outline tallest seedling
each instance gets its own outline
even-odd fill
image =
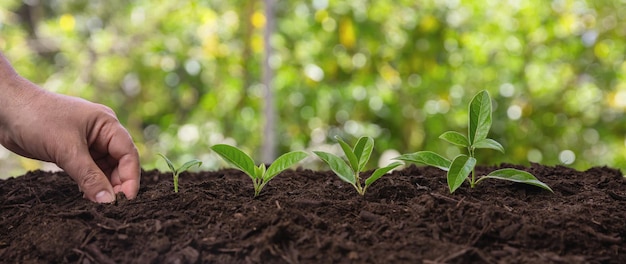
[[[487,91],[480,91],[471,101],[469,107],[469,114],[468,137],[458,132],[450,131],[444,133],[439,137],[448,142],[458,146],[467,148],[468,155],[460,154],[451,161],[433,152],[423,151],[403,155],[395,159],[433,166],[441,169],[447,171],[447,182],[451,193],[461,186],[465,180],[469,179],[470,187],[472,188],[481,181],[488,178],[505,180],[529,184],[543,188],[552,192],[549,186],[539,180],[531,174],[520,170],[507,168],[494,171],[485,176],[476,179],[475,172],[476,159],[474,154],[476,149],[492,149],[505,153],[502,145],[493,139],[487,138],[492,122],[492,108],[490,96]],[[471,178],[468,177],[471,172]]]

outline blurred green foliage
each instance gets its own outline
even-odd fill
[[[626,15],[626,1],[541,0],[475,1],[447,0],[358,0],[346,1],[315,0],[311,1],[277,1],[276,19],[277,31],[270,43],[275,50],[270,62],[276,73],[274,81],[278,113],[279,153],[295,150],[323,150],[340,153],[333,139],[335,135],[354,140],[362,135],[376,138],[375,158],[387,159],[403,153],[425,150],[437,151],[453,157],[459,149],[437,138],[446,130],[466,131],[467,103],[477,91],[487,89],[494,100],[494,121],[490,137],[502,143],[509,152],[505,155],[486,151],[479,158],[489,164],[504,162],[526,164],[530,161],[549,165],[564,164],[581,169],[596,165],[623,167],[626,162]],[[0,48],[23,76],[51,91],[77,96],[110,106],[133,135],[141,154],[143,167],[166,169],[155,154],[164,153],[178,162],[197,157],[213,168],[223,165],[208,147],[218,143],[236,144],[248,153],[259,153],[262,137],[262,90],[263,29],[266,19],[263,13],[263,0],[173,1],[0,0]],[[0,149],[0,165],[17,164],[23,169],[33,169],[29,162],[11,163],[13,156]]]

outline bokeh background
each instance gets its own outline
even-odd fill
[[[626,0],[495,0],[473,1],[451,0],[352,0],[274,1],[273,12],[266,12],[267,0],[148,1],[0,0],[0,49],[22,75],[50,91],[86,98],[112,107],[137,142],[144,168],[167,169],[155,153],[164,153],[180,164],[193,157],[204,161],[203,169],[215,169],[225,164],[208,149],[212,144],[225,143],[239,146],[259,160],[271,160],[272,155],[260,151],[271,136],[264,132],[265,120],[274,112],[275,155],[292,150],[318,150],[339,151],[333,138],[336,134],[351,142],[364,135],[376,138],[375,154],[369,168],[401,153],[431,150],[453,157],[462,150],[437,138],[445,130],[467,131],[467,103],[478,90],[488,90],[494,102],[494,120],[490,137],[502,143],[507,151],[505,155],[487,149],[476,154],[483,164],[536,162],[548,165],[562,164],[580,169],[606,165],[624,169],[626,162]],[[52,169],[51,165],[19,157],[0,147],[0,175],[14,177],[34,168]],[[263,73],[274,73],[270,87],[264,84]],[[264,111],[264,102],[272,98],[275,111]],[[312,157],[305,166],[317,166]],[[268,99],[265,87],[269,87],[273,97]]]

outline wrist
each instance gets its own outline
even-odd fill
[[[4,126],[7,121],[8,112],[11,107],[15,92],[13,87],[15,86],[16,80],[19,77],[17,73],[12,67],[6,58],[0,52],[0,127]]]
[[[39,94],[46,92],[34,84],[20,76],[14,69],[6,58],[0,52],[0,133],[5,132],[12,126],[12,120],[23,118],[25,116],[20,115],[20,111]]]
[[[12,73],[4,71],[0,75],[0,127],[6,126],[10,122],[11,118],[19,117],[19,111],[38,94],[45,91],[29,81],[23,78],[14,72]]]
[[[0,127],[6,125],[9,110],[13,107],[12,105],[14,100],[15,94],[14,96],[15,91],[13,90],[13,86],[15,82],[14,78],[17,77],[13,76],[3,73],[0,74]]]

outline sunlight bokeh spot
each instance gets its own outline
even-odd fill
[[[132,10],[130,18],[133,25],[141,25],[145,20],[145,9],[141,7],[137,7]]]
[[[200,72],[201,68],[201,64],[196,60],[187,60],[185,63],[185,69],[187,72],[188,73],[193,76],[197,75]]]
[[[335,120],[339,123],[344,123],[350,118],[350,114],[345,110],[339,110],[341,111],[337,111],[335,115]]]
[[[138,74],[132,73],[128,73],[124,78],[122,84],[122,89],[124,90],[125,94],[132,97],[138,95],[141,90],[141,84],[137,75]]]
[[[352,48],[355,46],[356,42],[356,34],[353,22],[351,19],[345,17],[340,20],[339,29],[339,40],[341,44],[347,48]]]
[[[289,102],[294,106],[300,106],[304,103],[305,99],[304,95],[302,93],[298,92],[295,92],[289,95]]]
[[[73,31],[75,27],[76,22],[74,16],[73,16],[69,14],[63,14],[59,19],[59,25],[63,31]]]
[[[166,72],[169,72],[173,70],[177,67],[177,63],[174,57],[170,56],[163,56],[162,58],[161,56],[160,65],[162,70]]]
[[[614,105],[618,108],[626,108],[626,90],[621,90],[616,93],[614,97]]]
[[[354,67],[359,68],[364,67],[367,62],[367,57],[362,53],[356,53],[352,58],[352,65],[353,63]]]
[[[327,0],[313,0],[312,3],[313,6],[316,10],[320,10],[325,9],[328,7],[329,1]]]
[[[377,164],[378,167],[384,167],[389,165],[394,162],[398,162],[397,161],[393,159],[401,155],[402,154],[398,151],[394,149],[389,149],[387,150],[386,150],[381,154]]]
[[[576,156],[574,152],[570,150],[564,150],[559,153],[559,158],[560,162],[566,165],[572,164],[576,160]]]
[[[180,82],[180,77],[177,73],[173,72],[169,72],[165,77],[165,83],[170,87],[176,87]]]
[[[422,77],[418,74],[411,74],[408,79],[408,84],[413,87],[417,87],[421,85],[422,81]]]
[[[445,150],[445,152],[447,157],[455,157],[462,153],[461,152],[459,148],[460,147],[454,146],[448,146]]]
[[[187,124],[180,127],[177,134],[178,138],[181,142],[189,143],[193,143],[197,141],[199,138],[199,131],[197,125]]]
[[[537,149],[530,149],[527,153],[527,158],[529,162],[540,163],[541,163],[543,159],[543,155],[541,151]]]
[[[353,88],[352,93],[352,98],[358,101],[360,101],[364,100],[367,96],[367,91],[364,87],[360,86],[357,86]]]
[[[424,110],[428,113],[432,115],[440,113],[440,114],[444,114],[448,112],[450,109],[450,105],[448,101],[441,99],[437,100],[430,100],[425,103]]]
[[[304,71],[305,75],[311,79],[312,80],[318,82],[322,81],[324,78],[324,71],[318,66],[314,64],[309,64],[305,66]]]
[[[266,20],[264,14],[258,11],[256,12],[254,12],[251,18],[251,22],[254,27],[257,28],[261,28],[265,26]]]
[[[504,97],[512,97],[515,93],[515,87],[510,83],[504,83],[500,85],[499,90],[500,95]]]
[[[328,32],[332,32],[336,29],[337,25],[336,21],[332,18],[326,17],[322,22],[322,26],[324,30]]]
[[[583,133],[583,140],[589,144],[595,144],[599,141],[600,137],[600,136],[597,130],[592,128],[588,128],[590,129],[586,129]]]
[[[319,128],[316,128],[311,131],[311,135],[310,135],[312,143],[315,144],[320,144],[324,142],[326,138],[326,133],[323,129],[318,127]]]
[[[376,112],[381,110],[383,106],[383,101],[381,97],[377,96],[371,96],[369,102],[369,107],[371,110]]]
[[[507,115],[509,119],[513,120],[517,120],[521,118],[522,114],[522,110],[520,106],[516,105],[512,105],[508,107],[507,111]]]

